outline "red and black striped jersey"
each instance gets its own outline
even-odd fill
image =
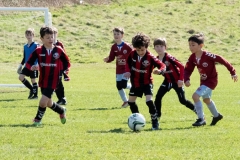
[[[116,43],[112,45],[111,50],[109,56],[109,61],[108,59],[107,63],[112,62],[115,58],[116,56],[116,74],[121,74],[125,73],[125,70],[126,60],[129,54],[132,50],[131,46],[124,42],[122,43],[124,43],[122,47],[118,47]]]
[[[147,52],[143,57],[141,57],[137,54],[136,50],[133,50],[129,55],[127,59],[126,70],[126,72],[130,72],[131,74],[130,79],[133,87],[139,87],[143,85],[152,84],[153,82],[152,72],[155,67],[156,67],[163,71],[165,68],[166,67],[164,63],[163,63],[152,54],[148,51]]]
[[[65,52],[61,47],[57,46],[56,46],[51,50],[47,50],[43,45],[39,47],[31,54],[31,55],[29,59],[26,64],[27,69],[31,69],[31,66],[34,65],[35,60],[38,59],[39,69],[40,73],[39,80],[39,87],[44,88],[49,88],[56,89],[57,85],[59,82],[59,77],[62,73],[61,72],[61,67],[64,70],[68,69],[70,66],[69,58],[68,57],[65,53]],[[61,64],[62,61],[62,66]]]
[[[58,41],[54,44],[57,46],[60,46],[65,52],[66,53],[63,43],[61,41],[57,40]],[[60,64],[62,63],[61,61]],[[69,67],[70,67],[70,66],[69,65]],[[62,68],[61,67],[61,69],[62,69]]]
[[[164,79],[168,81],[166,82],[173,83],[177,83],[179,79],[180,80],[183,81],[184,77],[184,65],[180,62],[174,57],[171,55],[167,53],[166,52],[162,60],[162,61],[166,66],[166,70],[163,76],[166,78]],[[159,56],[156,57],[159,58]]]

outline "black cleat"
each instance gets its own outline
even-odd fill
[[[28,99],[31,99],[33,96],[34,94],[31,90],[28,97]]]
[[[66,105],[67,103],[65,96],[63,99],[62,97],[62,99],[57,101],[56,103],[60,105]]]
[[[27,98],[31,100],[38,99],[38,97],[39,96],[35,95],[29,98]]]
[[[205,119],[203,119],[199,118],[199,120],[198,118],[196,122],[191,125],[193,126],[201,126],[206,125],[206,123]]]
[[[224,117],[219,113],[220,114],[216,117],[213,117],[211,124],[210,123],[211,126],[216,125],[216,123],[222,119]]]
[[[152,130],[158,130],[159,128],[159,124],[158,119],[154,119],[156,120],[152,120]]]

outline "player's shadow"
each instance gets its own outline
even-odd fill
[[[22,100],[26,100],[24,99],[3,99],[1,100],[0,101],[1,102],[10,102]]]
[[[107,130],[103,131],[105,130],[88,130],[87,133],[126,133],[126,131],[121,128],[114,128],[116,129]]]
[[[100,110],[98,111],[105,110],[109,110],[122,109],[118,107],[113,107],[111,108],[81,108],[75,109],[75,111],[78,110],[94,110],[92,111]]]
[[[42,125],[38,127],[37,127],[32,124],[12,124],[4,125],[0,124],[0,127],[17,127],[30,128],[41,128],[44,126]]]

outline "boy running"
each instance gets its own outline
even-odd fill
[[[155,102],[154,101],[158,114],[159,119],[161,116],[162,98],[163,98],[165,94],[173,88],[177,94],[180,103],[188,108],[193,111],[195,107],[194,107],[193,103],[188,100],[186,100],[185,95],[183,84],[184,69],[184,65],[178,61],[175,57],[166,52],[167,44],[166,39],[164,38],[159,38],[153,41],[154,49],[158,54],[157,58],[161,61],[166,65],[166,71],[162,75],[164,76],[164,80],[160,87],[159,87],[158,91],[156,95]],[[158,74],[159,72],[158,70],[154,70],[152,74]]]
[[[112,62],[115,58],[116,56],[116,86],[118,90],[118,92],[123,102],[124,103],[120,106],[123,108],[127,107],[128,105],[128,100],[124,90],[125,88],[129,89],[131,88],[131,84],[127,83],[128,81],[129,80],[122,75],[126,72],[125,71],[126,60],[129,54],[132,50],[132,48],[126,43],[122,40],[124,34],[124,30],[121,28],[114,28],[113,31],[113,33],[115,44],[112,45],[111,50],[109,56],[103,59],[104,62],[108,63]]]
[[[139,113],[138,107],[136,103],[137,96],[138,97],[142,97],[143,93],[145,94],[146,98],[146,103],[149,109],[150,117],[151,115],[152,126],[152,130],[156,130],[159,129],[159,125],[157,117],[157,111],[152,99],[153,91],[153,83],[152,72],[155,67],[159,68],[158,73],[158,74],[162,74],[166,67],[164,63],[163,63],[148,51],[147,49],[150,43],[150,38],[146,35],[142,33],[139,33],[133,37],[132,40],[132,44],[135,49],[129,55],[127,59],[126,69],[126,73],[123,75],[127,78],[131,78],[130,79],[132,86],[129,93],[129,101],[128,101],[132,113]]]
[[[189,48],[192,53],[189,58],[185,66],[184,78],[185,84],[188,88],[191,84],[190,83],[190,77],[195,67],[196,66],[200,75],[200,86],[195,92],[192,97],[195,104],[196,110],[198,117],[197,121],[191,125],[195,126],[199,126],[206,125],[205,116],[204,118],[203,108],[202,104],[200,100],[200,97],[202,97],[204,102],[208,107],[213,116],[213,117],[212,121],[210,125],[216,125],[217,122],[223,118],[223,117],[218,111],[213,100],[211,99],[212,91],[213,90],[214,90],[217,85],[218,81],[218,75],[216,69],[215,63],[217,62],[223,65],[227,68],[231,75],[235,83],[238,79],[238,75],[237,77],[236,72],[232,65],[225,59],[219,55],[213,54],[207,51],[201,50],[204,45],[204,38],[203,34],[196,34],[191,36],[188,40],[189,46]]]
[[[65,52],[61,47],[53,45],[54,41],[53,32],[52,28],[43,26],[40,30],[41,42],[42,40],[43,45],[37,48],[32,54],[26,64],[26,66],[23,70],[23,73],[27,73],[34,70],[38,70],[38,65],[34,65],[34,61],[38,60],[40,74],[39,79],[39,86],[41,89],[42,96],[40,100],[38,110],[36,115],[34,119],[34,125],[37,126],[41,125],[41,121],[43,117],[47,107],[51,108],[53,111],[57,112],[60,116],[61,123],[64,124],[66,123],[66,109],[63,107],[52,101],[51,97],[59,82],[59,77],[62,73],[61,72],[62,69],[67,75],[70,66],[69,59],[65,53]],[[61,64],[60,62],[62,62],[62,66]]]
[[[28,73],[23,74],[22,72],[22,68],[24,64],[25,64],[32,53],[39,45],[37,42],[34,42],[34,29],[30,28],[28,28],[25,32],[25,36],[27,40],[27,44],[24,45],[23,52],[23,58],[17,70],[17,72],[19,75],[19,79],[30,91],[28,98],[29,99],[38,99],[38,86],[36,80],[37,77],[38,79],[38,72],[37,70],[28,72]],[[25,75],[26,76],[31,78],[32,86],[27,79],[25,79]],[[37,63],[37,59],[34,63],[35,66]]]

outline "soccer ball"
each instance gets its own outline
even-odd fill
[[[136,131],[141,131],[144,127],[146,123],[145,117],[141,114],[139,113],[135,113],[131,114],[128,118],[128,125],[131,130]]]

